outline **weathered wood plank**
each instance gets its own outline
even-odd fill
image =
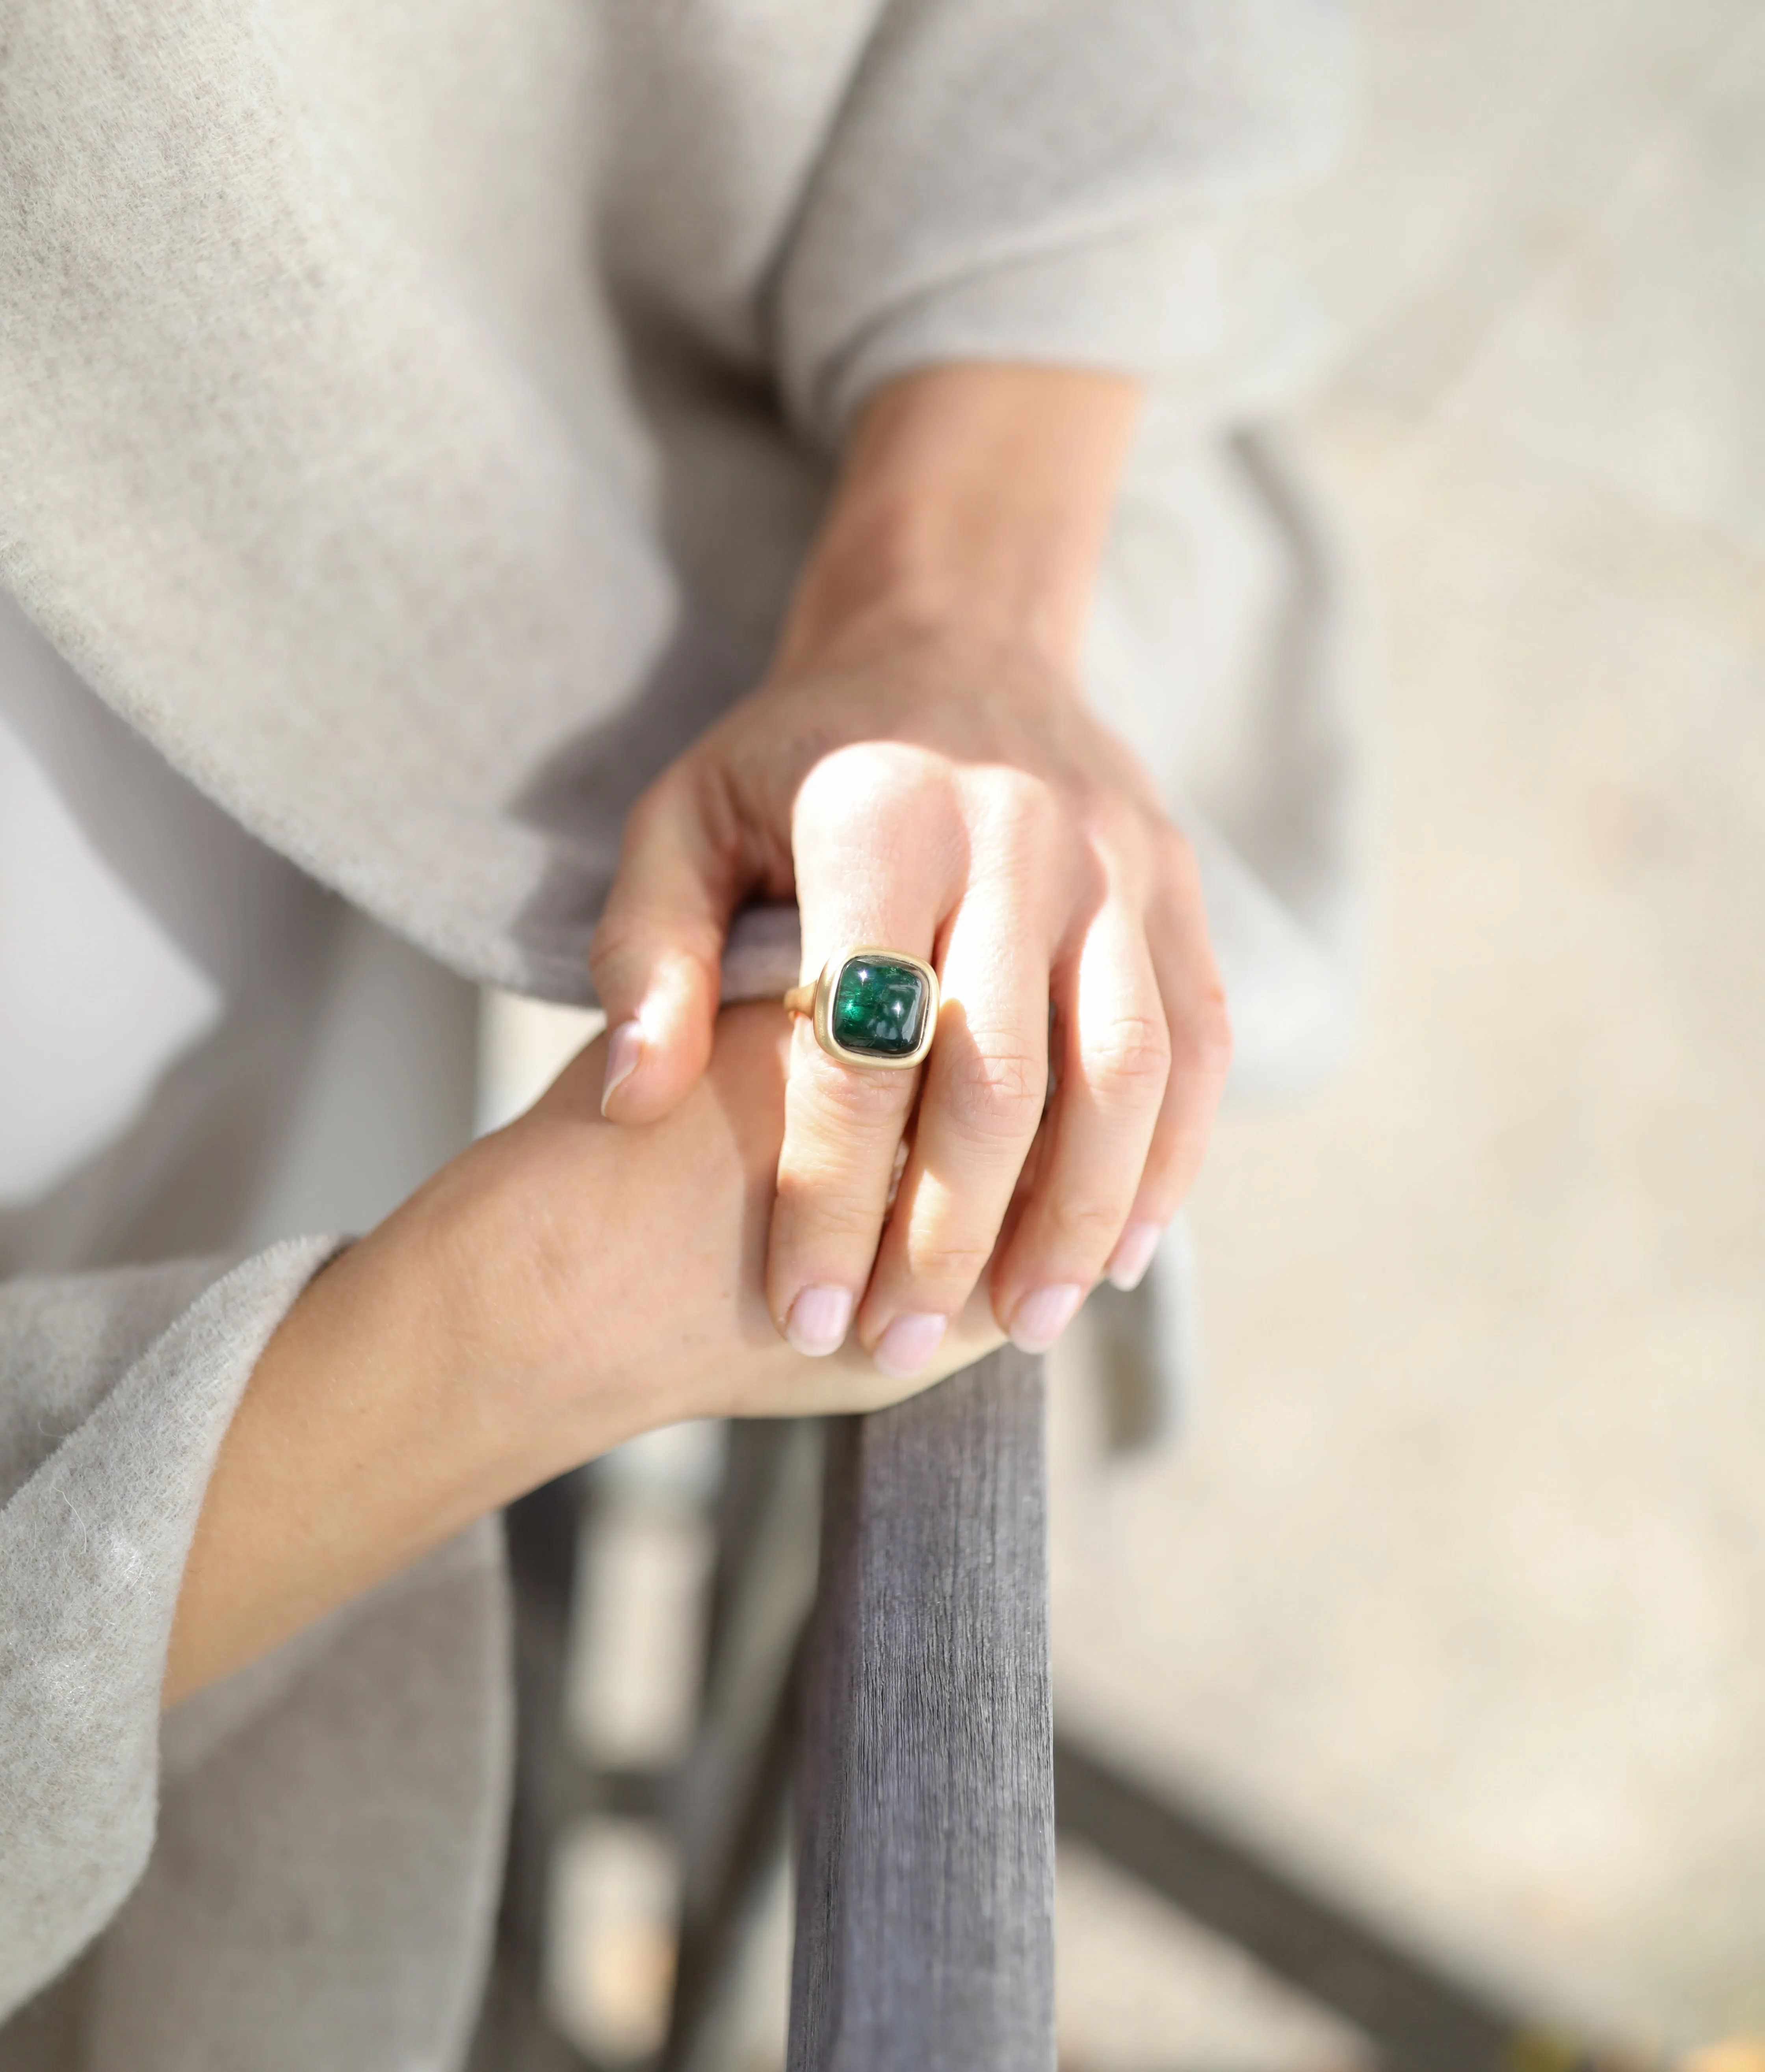
[[[1053,1819],[1042,1363],[1006,1350],[895,1409],[831,1424],[823,1511],[821,1576],[808,1664],[799,1789],[797,1914],[789,2072],[1051,2072],[1054,2064],[1052,1967]]]

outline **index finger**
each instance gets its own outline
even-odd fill
[[[710,1059],[719,992],[721,952],[739,888],[734,862],[713,840],[691,771],[677,767],[665,773],[634,805],[626,823],[617,875],[590,946],[590,963],[597,993],[608,1016],[608,1043],[602,1107],[608,1119],[627,1124],[654,1121],[673,1109],[701,1075]]]

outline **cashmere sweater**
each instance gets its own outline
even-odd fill
[[[1150,763],[1196,845],[1239,1039],[1240,1091],[1296,1084],[1340,1049],[1354,993],[1357,806],[1351,634],[1328,525],[1265,417],[1304,368],[1307,328],[1257,228],[1265,198],[1326,161],[1343,120],[1346,37],[1333,0],[0,0],[0,580],[68,669],[210,810],[463,979],[588,1001],[586,952],[630,800],[760,672],[854,412],[879,384],[920,364],[977,356],[1104,367],[1142,376],[1150,397],[1108,551],[1087,662],[1091,695]],[[136,1132],[107,1165],[103,1200],[131,1199],[135,1248],[27,1207],[14,1216],[0,1299],[0,2066],[457,2067],[467,2046],[492,1914],[508,1742],[500,1568],[487,1527],[160,1723],[157,1697],[178,1581],[215,1450],[265,1339],[336,1240],[265,1232],[242,1210],[191,1256],[164,1257],[213,1180],[201,1159],[142,1166]],[[779,990],[797,977],[788,931],[758,931],[726,990]],[[223,1075],[159,1091],[190,1143],[216,1128]]]

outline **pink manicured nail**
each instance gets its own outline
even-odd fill
[[[946,1332],[948,1320],[941,1315],[911,1312],[896,1317],[886,1329],[871,1355],[877,1367],[885,1375],[895,1379],[908,1379],[920,1373],[932,1358]]]
[[[1019,1302],[1014,1314],[1009,1334],[1013,1343],[1023,1351],[1038,1353],[1048,1350],[1070,1322],[1082,1301],[1084,1290],[1076,1284],[1057,1284],[1034,1290]]]
[[[1124,1228],[1107,1267],[1107,1277],[1116,1289],[1126,1292],[1137,1287],[1145,1275],[1154,1254],[1162,1234],[1161,1227],[1148,1219],[1130,1221]]]
[[[854,1297],[849,1290],[827,1285],[812,1285],[801,1289],[792,1306],[787,1322],[785,1337],[794,1349],[806,1356],[821,1357],[834,1353],[844,1342],[854,1310]]]
[[[619,1087],[632,1075],[641,1060],[644,1049],[642,1024],[635,1017],[623,1022],[611,1031],[608,1042],[601,1112],[605,1116],[609,1100]]]

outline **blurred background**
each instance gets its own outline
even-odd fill
[[[1339,331],[1335,362],[1306,428],[1358,545],[1381,624],[1382,907],[1371,1019],[1350,1071],[1293,1110],[1226,1118],[1194,1207],[1209,1388],[1186,1445],[1164,1464],[1099,1483],[1075,1472],[1087,1439],[1068,1417],[1054,1519],[1058,1702],[1150,1776],[1179,1778],[1383,1916],[1558,2013],[1672,2043],[1765,2025],[1765,9],[1737,0],[1363,0],[1365,106],[1353,160],[1294,216],[1293,241]],[[1102,1869],[1068,1852],[1059,1918],[1063,2039],[1076,2064],[1295,2068],[1341,2063],[1346,2045]]]
[[[1055,1652],[1061,1716],[1150,1780],[1167,1779],[1404,1934],[1557,2018],[1667,2048],[1765,2024],[1765,9],[1730,0],[1365,0],[1364,118],[1352,161],[1290,214],[1290,241],[1335,330],[1335,354],[1302,428],[1343,514],[1376,600],[1384,778],[1378,964],[1366,1039],[1339,1082],[1294,1109],[1228,1116],[1195,1207],[1208,1388],[1182,1448],[1138,1466],[1103,1466],[1079,1331],[1055,1375]],[[1076,2072],[1318,2072],[1357,2062],[1358,2043],[1077,1847],[1062,1851],[1059,1924],[1062,2058]],[[573,1676],[575,1731],[610,1762],[679,1743],[689,1717],[712,1437],[685,1433],[612,1464]],[[603,1819],[583,1824],[559,1867],[553,1997],[567,2025],[605,2059],[640,2054],[665,2006],[673,1868],[650,1828]],[[499,1000],[487,1006],[488,1113],[506,1112],[581,1024]],[[788,1938],[783,1898],[752,2013],[755,2067],[780,2062]]]

